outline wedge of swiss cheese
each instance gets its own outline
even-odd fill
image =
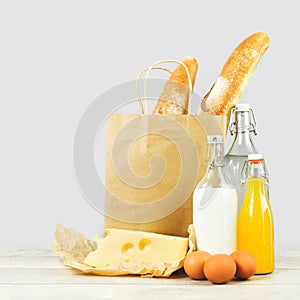
[[[179,260],[185,257],[188,249],[188,239],[180,237],[166,235],[140,231],[125,230],[117,229],[105,229],[105,237],[96,236],[97,247],[95,251],[89,253],[83,262],[90,266],[99,268],[124,262],[147,263],[167,263]]]

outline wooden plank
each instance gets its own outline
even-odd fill
[[[197,281],[189,279],[182,271],[169,278],[142,278],[138,276],[121,276],[117,277],[95,276],[88,276],[74,270],[68,269],[49,269],[13,268],[1,268],[0,277],[0,283],[3,284],[62,284],[60,283],[69,284],[89,284],[104,285],[113,283],[117,285],[159,285],[211,285],[209,281]],[[300,269],[280,269],[269,275],[254,276],[249,280],[243,281],[232,280],[229,285],[280,285],[284,284],[291,285],[300,285]]]
[[[22,256],[20,257],[29,256],[50,256],[54,257],[56,255],[49,249],[21,249],[13,248],[15,249],[4,248],[0,248],[0,257],[5,257]]]
[[[1,257],[0,255],[0,269],[3,268],[62,268],[62,269],[66,268],[59,257],[53,256],[15,256]],[[287,256],[280,256],[276,258],[276,268],[278,269],[285,268],[289,268],[300,269],[300,257],[292,256],[291,257]]]
[[[0,252],[0,268],[4,267],[5,268],[11,267],[18,268],[65,268],[60,258],[59,258],[53,253],[49,250],[20,250],[4,251]],[[300,268],[300,254],[298,257],[293,251],[291,256],[285,254],[283,255],[277,253],[275,263],[277,269],[284,268]]]
[[[278,249],[276,250],[275,251],[275,255],[278,256],[300,256],[300,250],[298,249]]]
[[[275,259],[275,266],[277,269],[282,268],[300,268],[300,256],[289,256],[285,255],[283,256],[276,256]]]
[[[211,285],[207,286],[199,285],[192,286],[171,285],[139,286],[139,289],[135,286],[127,285],[116,286],[115,284],[107,285],[86,285],[82,284],[70,285],[63,284],[59,285],[54,285],[45,284],[41,285],[22,285],[12,286],[6,285],[0,286],[0,299],[7,299],[30,300],[39,299],[87,299],[91,300],[96,299],[144,299],[142,300],[153,299],[181,299],[216,299],[214,298],[226,299],[298,299],[300,292],[300,285],[277,285],[273,286],[267,285],[240,286],[228,285]]]
[[[63,269],[66,268],[59,257],[51,256],[7,256],[9,257],[4,256],[0,257],[0,269],[3,268],[39,268],[37,269],[44,268],[59,268]]]
[[[52,249],[25,249],[19,248],[21,249],[15,248],[11,249],[9,248],[0,248],[0,257],[23,256],[55,256],[55,254],[50,250]],[[296,249],[279,249],[275,251],[275,255],[279,257],[280,256],[287,256],[291,257],[292,256],[300,256],[300,250]]]
[[[146,299],[177,299],[179,294],[181,299],[207,299],[219,297],[223,299],[234,299],[249,298],[262,299],[298,299],[300,294],[300,252],[295,250],[276,252],[276,269],[273,274],[254,277],[246,281],[233,280],[224,285],[214,285],[208,281],[197,281],[187,278],[183,271],[179,271],[169,278],[165,279],[157,278],[142,278],[138,276],[111,277],[93,276],[85,275],[78,271],[66,267],[62,264],[61,260],[48,250],[32,249],[0,249],[0,299],[97,299],[101,298],[110,299],[120,299],[136,297]]]

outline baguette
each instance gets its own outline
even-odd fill
[[[189,85],[188,76],[185,69],[182,65],[179,65],[171,75],[168,79],[157,102],[153,112],[155,114],[179,115],[188,113],[189,97]],[[192,88],[194,85],[198,68],[198,64],[196,58],[185,58],[182,62],[187,68],[189,72],[191,78],[192,84]]]
[[[203,111],[219,115],[229,115],[231,110],[239,101],[246,86],[258,63],[270,44],[269,38],[264,32],[259,32],[250,36],[240,43],[238,46],[230,56],[226,62],[219,76],[207,94],[206,94],[201,103],[201,107]]]

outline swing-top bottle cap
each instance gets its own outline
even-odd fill
[[[239,112],[245,111],[249,111],[250,109],[250,105],[246,103],[238,103],[237,105],[236,103],[235,109],[236,107],[236,111],[241,111]]]
[[[263,155],[261,154],[248,154],[248,160],[249,162],[253,161],[257,161],[258,162],[263,160]]]
[[[208,135],[207,140],[208,138],[208,142],[209,144],[218,143],[223,143],[223,139],[222,135]]]
[[[231,135],[232,135],[238,132],[242,132],[242,133],[247,131],[252,132],[256,135],[256,122],[254,114],[252,109],[249,104],[245,103],[238,103],[232,108],[230,116],[229,125],[229,131]]]

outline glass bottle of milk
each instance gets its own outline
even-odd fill
[[[238,211],[240,211],[244,198],[246,190],[246,186],[242,184],[242,172],[245,165],[247,163],[248,155],[258,153],[252,139],[252,134],[256,135],[256,122],[254,114],[249,104],[239,103],[232,109],[229,124],[229,130],[230,134],[235,136],[232,144],[224,159],[225,165],[224,171],[226,177],[230,180],[237,192],[238,198]],[[269,179],[267,168],[264,161],[264,166],[268,175],[265,178],[265,183],[268,196],[269,194],[269,184],[268,177]]]
[[[237,194],[234,188],[224,175],[223,170],[224,166],[223,157],[223,143],[222,136],[212,136],[208,136],[207,152],[207,159],[208,165],[206,173],[202,179],[197,185],[193,195],[193,223],[196,236],[196,244],[198,250],[206,251],[212,254],[221,253],[229,254],[236,250],[237,244],[237,229],[238,203]]]

